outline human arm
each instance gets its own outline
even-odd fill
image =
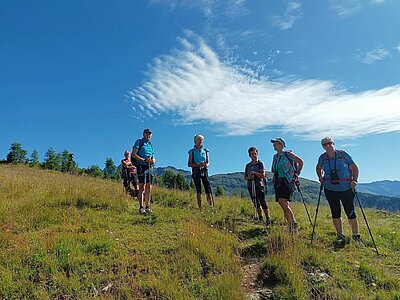
[[[351,176],[350,186],[353,192],[358,182],[359,170],[358,165],[355,163],[353,163],[353,164],[349,166],[350,170]]]

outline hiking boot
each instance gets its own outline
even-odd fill
[[[145,213],[152,213],[152,211],[150,207],[146,207],[145,209]]]
[[[270,217],[267,217],[266,220],[265,224],[266,222],[266,226],[270,226],[272,223]]]
[[[145,214],[146,212],[144,207],[140,207],[139,212],[139,214]]]
[[[342,248],[344,247],[346,243],[346,239],[344,234],[340,233],[337,236],[336,240],[334,242],[334,246]]]
[[[366,246],[364,242],[362,240],[360,235],[358,234],[352,236],[353,242],[354,242],[359,245],[364,247]]]
[[[264,220],[262,216],[259,216],[258,219],[258,221],[263,222],[263,220]]]

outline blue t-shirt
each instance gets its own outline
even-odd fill
[[[192,163],[193,163],[197,164],[202,162],[206,162],[206,158],[207,154],[209,151],[208,149],[202,147],[199,149],[195,148],[197,147],[195,145],[193,148],[188,151],[189,156],[190,155],[194,155],[192,157]]]
[[[144,138],[137,140],[134,145],[134,148],[139,149],[138,153],[136,154],[140,157],[144,159],[149,157],[153,157],[154,155],[154,150],[150,141],[148,141]],[[147,163],[140,161],[139,162],[140,164],[144,165],[148,164]],[[141,143],[143,145],[140,147]]]
[[[245,167],[245,175],[249,175],[251,171],[259,173],[263,173],[263,172],[265,169],[264,163],[262,161],[258,160],[255,164],[252,164],[252,162],[247,163]],[[256,176],[254,176],[255,181],[256,185],[259,185],[264,186],[266,183],[264,179],[261,179]],[[247,186],[251,188],[252,180],[247,180]]]
[[[318,166],[323,170],[324,178],[324,182],[323,184],[325,189],[333,191],[345,191],[351,188],[350,185],[350,178],[351,174],[350,173],[349,166],[354,164],[352,157],[346,152],[342,150],[335,150],[335,157],[330,159],[326,153],[321,154],[318,160]],[[332,184],[330,181],[330,173],[332,169],[336,169],[338,175],[341,180],[338,184]],[[342,180],[347,179],[349,180]]]

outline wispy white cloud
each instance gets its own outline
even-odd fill
[[[175,10],[180,7],[187,9],[194,9],[198,10],[202,12],[204,16],[209,17],[213,17],[215,14],[222,13],[225,15],[232,16],[245,13],[248,11],[244,7],[247,0],[230,0],[226,1],[220,0],[151,0],[151,4],[161,4],[168,5],[171,10]]]
[[[291,28],[294,24],[294,23],[301,15],[301,3],[296,1],[290,1],[284,13],[284,15],[280,16],[272,16],[271,18],[273,25],[281,29],[281,30],[285,30]]]
[[[337,138],[348,138],[379,133],[400,131],[400,84],[376,90],[370,90],[354,93],[339,89],[331,81],[305,79],[273,81],[241,66],[221,60],[202,38],[195,35],[191,32],[187,32],[185,37],[180,40],[181,46],[169,54],[155,58],[148,69],[146,80],[131,93],[133,108],[138,116],[145,115],[156,117],[160,114],[166,114],[173,120],[180,123],[194,123],[204,121],[214,125],[222,132],[231,135],[245,135],[257,131],[265,131],[274,129],[312,139],[318,139],[322,136],[331,135]]]
[[[385,3],[385,0],[372,0],[368,1],[364,0],[332,0],[332,8],[336,13],[339,17],[343,18],[348,17],[354,14],[359,11],[363,8],[369,5],[379,5]]]
[[[357,59],[366,64],[372,64],[378,61],[384,60],[386,58],[390,55],[390,52],[387,50],[379,46],[377,47],[374,48],[374,49],[362,54],[358,54],[356,55]]]
[[[400,43],[396,48],[396,49],[400,54]]]

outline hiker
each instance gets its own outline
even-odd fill
[[[121,162],[122,170],[123,185],[125,193],[129,193],[132,198],[137,197],[138,195],[137,176],[137,168],[132,164],[130,155],[132,154],[127,150],[124,153],[124,158]],[[134,188],[132,190],[131,184],[132,184]]]
[[[152,174],[150,174],[150,167],[155,164],[154,150],[150,140],[152,136],[152,132],[149,128],[143,129],[143,136],[141,139],[137,139],[133,147],[132,154],[132,161],[136,167],[138,176],[139,186],[138,194],[139,208],[139,213],[142,214],[151,213],[150,202],[150,196],[152,180]],[[145,204],[145,207],[142,206]]]
[[[295,233],[299,231],[299,226],[296,221],[289,205],[293,193],[296,189],[296,182],[303,167],[303,160],[292,152],[284,150],[286,143],[283,138],[275,138],[271,139],[274,149],[277,152],[273,157],[272,165],[273,181],[275,192],[275,198],[283,210],[286,219],[291,233]]]
[[[214,201],[210,184],[208,176],[209,156],[209,150],[203,147],[204,136],[197,134],[194,137],[194,144],[193,148],[188,151],[189,156],[188,161],[188,166],[192,168],[192,176],[196,189],[197,195],[197,199],[199,210],[201,210],[201,193],[202,195],[201,186],[201,182],[202,180],[208,203],[212,207],[214,207]]]
[[[320,182],[324,188],[324,192],[330,206],[333,223],[337,233],[337,237],[335,245],[344,247],[346,240],[342,230],[341,207],[340,201],[342,203],[350,225],[351,227],[353,240],[361,244],[363,243],[360,236],[359,227],[354,205],[355,189],[358,180],[359,170],[357,165],[349,154],[343,150],[336,150],[334,140],[330,137],[325,137],[321,140],[321,144],[325,151],[319,158],[316,168],[316,172]]]
[[[266,219],[266,224],[268,227],[271,223],[269,210],[268,206],[266,202],[265,195],[267,187],[266,184],[266,175],[264,163],[258,159],[258,151],[256,147],[250,147],[248,150],[248,154],[252,161],[246,164],[244,178],[247,182],[247,186],[250,196],[257,211],[259,221],[263,221],[262,211],[263,209]]]

